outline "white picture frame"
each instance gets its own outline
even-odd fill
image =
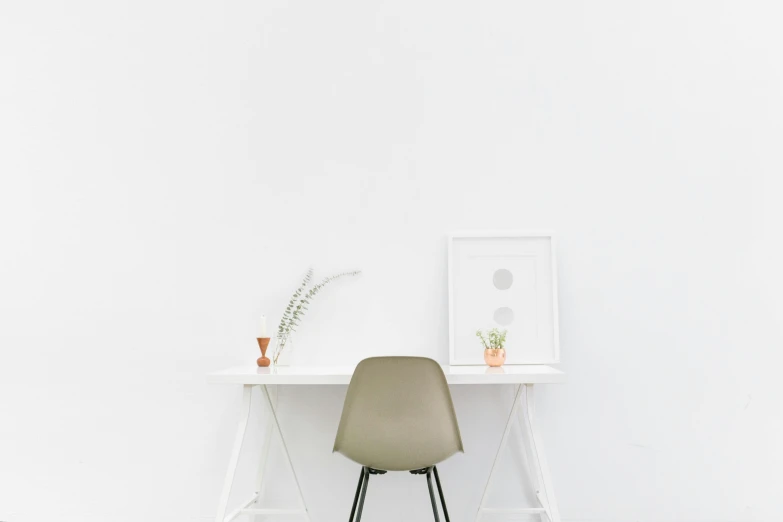
[[[557,276],[554,234],[544,231],[463,231],[448,235],[449,325],[449,360],[451,365],[485,365],[480,339],[475,336],[476,330],[496,327],[509,330],[506,345],[506,365],[559,363],[560,359],[558,321]]]

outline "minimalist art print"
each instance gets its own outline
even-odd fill
[[[475,334],[478,329],[500,328],[508,331],[506,343],[506,364],[545,364],[559,361],[557,322],[556,280],[553,237],[549,234],[513,233],[464,233],[452,235],[449,240],[450,319],[450,364],[483,364],[483,349]]]

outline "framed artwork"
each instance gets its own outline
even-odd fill
[[[508,331],[505,345],[506,353],[506,364],[546,364],[559,362],[557,287],[554,239],[550,232],[472,232],[454,233],[449,236],[448,261],[449,285],[449,337],[451,365],[484,365],[483,348],[475,333],[479,329],[500,328]]]

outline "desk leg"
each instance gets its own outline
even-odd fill
[[[266,485],[265,477],[266,471],[266,466],[270,449],[272,434],[272,424],[273,422],[271,412],[266,411],[264,427],[263,443],[260,456],[260,460],[258,468],[255,490],[256,499],[255,504],[259,508],[263,501]],[[277,404],[278,390],[277,386],[271,387],[271,394],[272,402],[276,408]],[[256,515],[255,522],[262,522],[264,515]]]
[[[528,464],[531,469],[532,476],[536,478],[537,484],[536,491],[539,499],[545,509],[550,522],[560,522],[560,517],[552,485],[551,479],[542,441],[535,422],[535,403],[534,384],[525,384],[525,400],[522,404],[522,408],[524,417],[522,426],[525,431],[526,446],[529,450]]]
[[[512,407],[499,445],[488,477],[475,519],[477,522],[481,519],[482,513],[486,510],[485,506],[490,483],[501,453],[505,447],[514,421],[517,416],[517,412],[520,397],[522,393],[523,385],[517,385],[516,392]]]
[[[308,513],[298,478],[285,442],[281,428],[277,417],[276,410],[273,403],[267,386],[263,385],[263,391],[266,396],[267,401],[272,418],[280,439],[283,450],[289,464],[297,489],[302,510],[301,512],[297,512],[296,514],[303,514],[308,522],[310,521],[309,513]]]
[[[484,491],[475,520],[479,522],[483,514],[497,514],[518,515],[522,514],[547,516],[549,522],[561,522],[555,499],[542,442],[535,423],[535,405],[534,388],[532,384],[517,386],[513,404]],[[524,432],[521,438],[526,454],[529,474],[534,483],[537,497],[543,507],[537,508],[521,508],[499,509],[486,507],[487,495],[492,478],[502,450],[506,447],[514,420],[520,420],[517,413],[520,405],[523,411],[521,426]],[[520,400],[524,390],[524,400]]]
[[[240,412],[240,417],[227,473],[218,507],[216,522],[223,522],[225,518],[227,507],[244,439],[250,413],[252,385],[243,385],[243,391],[242,405]]]

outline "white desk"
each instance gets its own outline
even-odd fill
[[[208,378],[210,382],[243,385],[242,407],[234,445],[217,513],[216,522],[229,522],[240,515],[299,515],[310,521],[304,498],[276,415],[276,385],[348,385],[355,367],[320,366],[316,367],[296,366],[265,368],[244,366],[210,374]],[[544,364],[494,368],[483,366],[444,366],[443,370],[449,385],[494,384],[515,384],[517,388],[514,400],[484,491],[475,519],[479,521],[483,514],[539,514],[542,521],[561,522],[541,439],[535,423],[534,385],[565,382],[565,373]],[[495,509],[486,507],[487,494],[501,451],[507,444],[512,425],[517,420],[521,421],[523,446],[527,455],[528,468],[541,508]],[[262,390],[271,419],[266,425],[268,430],[264,443],[253,496],[232,512],[227,513],[229,499],[250,413],[252,389],[257,386]],[[260,507],[263,497],[265,468],[273,425],[280,437],[283,449],[296,483],[300,504],[299,509],[269,509]],[[521,408],[521,420],[518,413]]]

